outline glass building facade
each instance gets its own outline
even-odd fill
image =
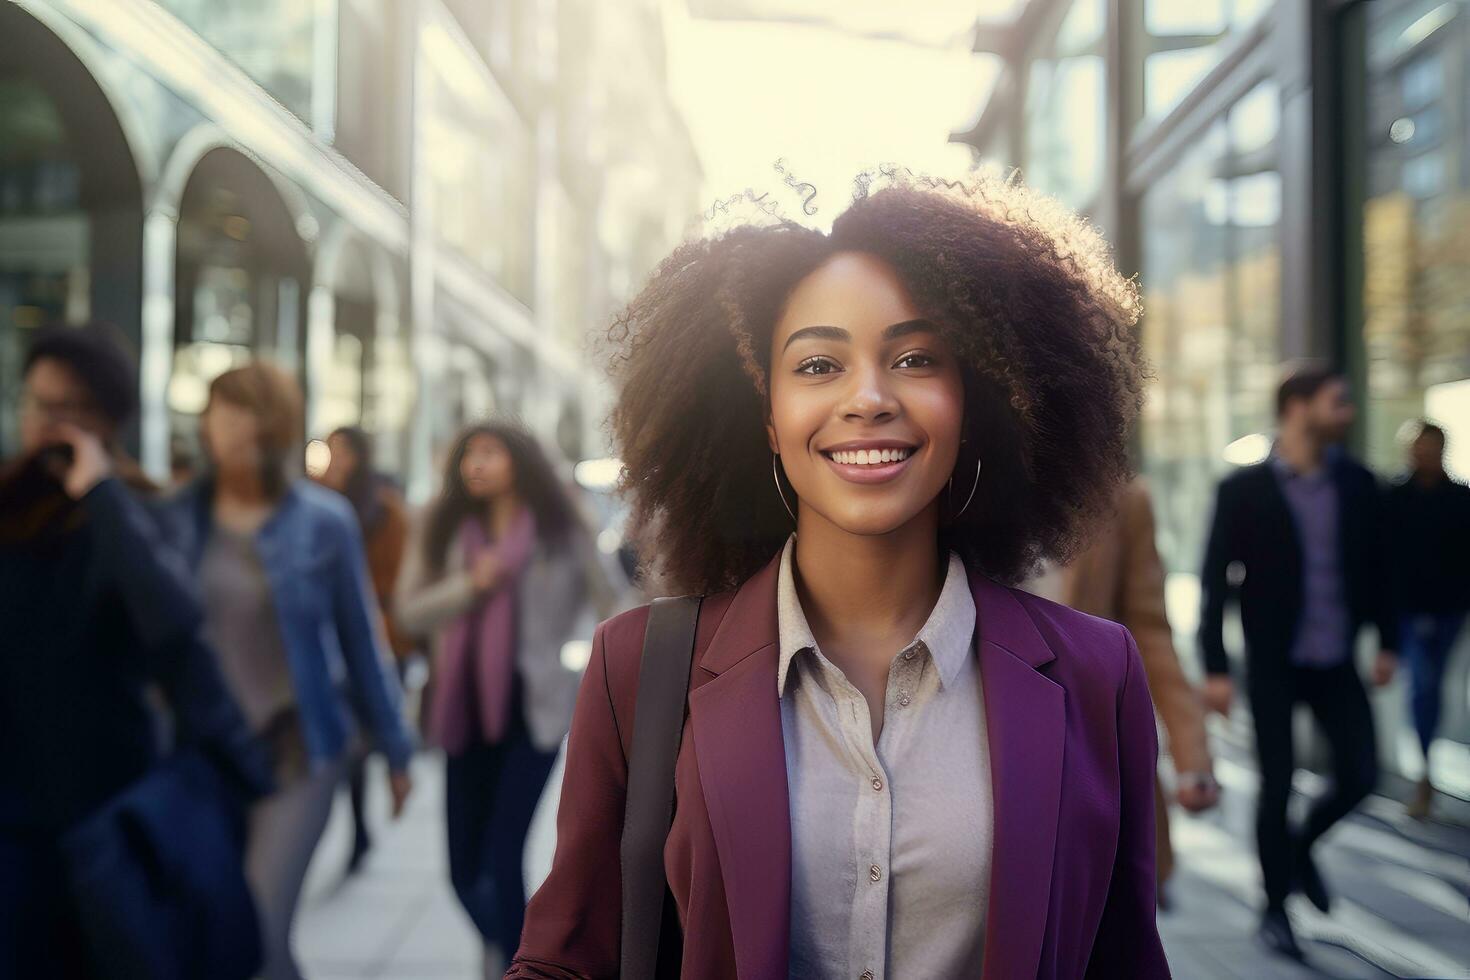
[[[1198,516],[1210,510],[1221,457],[1242,461],[1261,454],[1261,435],[1271,428],[1280,359],[1280,178],[1274,159],[1278,98],[1275,84],[1265,80],[1206,127],[1183,155],[1139,200],[1141,278],[1146,316],[1142,326],[1144,347],[1159,377],[1149,393],[1140,430],[1142,471],[1150,478],[1162,533],[1160,548],[1172,567],[1191,568],[1203,551],[1206,528]]]
[[[466,420],[497,412],[515,414],[571,459],[601,453],[602,373],[584,357],[583,340],[682,233],[684,218],[698,211],[699,163],[667,87],[658,4],[633,0],[641,28],[608,41],[585,0],[263,0],[246,4],[175,0],[99,4],[69,0],[22,0],[0,5],[0,457],[15,449],[21,366],[30,335],[42,324],[108,320],[119,326],[138,351],[143,411],[129,442],[151,473],[166,478],[173,458],[197,453],[196,421],[215,375],[252,357],[267,356],[296,372],[307,396],[307,436],[359,422],[376,435],[379,460],[421,498],[434,483],[434,457]],[[645,170],[649,154],[663,162],[662,193],[619,202],[618,221],[608,220],[610,189]],[[590,141],[571,121],[599,114],[607,90],[630,96],[607,141]],[[557,31],[563,21],[589,24],[580,32]],[[641,130],[630,119],[660,123]]]
[[[1363,348],[1369,423],[1365,446],[1371,462],[1384,469],[1397,466],[1402,451],[1396,436],[1403,421],[1426,414],[1451,427],[1448,464],[1464,479],[1470,476],[1470,9],[1464,4],[1408,2],[1367,5],[1364,51],[1366,115],[1363,220]]]
[[[1274,392],[1285,364],[1303,356],[1323,360],[1346,372],[1361,410],[1348,447],[1386,481],[1401,475],[1407,461],[1400,434],[1406,421],[1427,415],[1448,430],[1448,469],[1462,481],[1470,474],[1470,4],[1437,0],[1400,0],[1307,4],[1254,0],[1034,0],[1000,41],[986,34],[986,49],[1003,56],[1006,71],[973,130],[954,137],[973,146],[978,158],[1021,170],[1026,180],[1089,214],[1115,242],[1120,268],[1138,278],[1145,302],[1140,339],[1156,373],[1136,437],[1137,463],[1153,493],[1171,619],[1185,664],[1192,666],[1199,593],[1198,574],[1217,482],[1233,467],[1262,459],[1274,432]],[[1464,635],[1446,682],[1443,736],[1436,745],[1450,791],[1470,797],[1470,639]],[[1374,696],[1382,758],[1389,769],[1417,779],[1421,763],[1408,726],[1401,681]]]

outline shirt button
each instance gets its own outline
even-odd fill
[[[881,880],[882,874],[881,868],[877,864],[870,866],[870,881],[877,882]]]
[[[905,661],[910,661],[914,659],[916,652],[914,648],[910,647],[903,652],[902,656]]]
[[[898,704],[903,707],[908,707],[911,703],[911,698],[907,692],[901,692],[901,695],[898,701]]]
[[[883,788],[883,780],[878,777],[874,777],[871,781],[872,788],[876,791],[881,791]]]

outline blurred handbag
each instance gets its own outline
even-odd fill
[[[61,844],[75,905],[95,975],[106,980],[249,980],[262,964],[259,921],[243,872],[245,829],[244,812],[217,769],[197,751],[183,751],[162,762],[63,836]]]

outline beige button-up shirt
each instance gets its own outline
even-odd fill
[[[777,676],[791,810],[792,870],[790,977],[806,980],[862,980],[977,977],[981,971],[992,840],[993,810],[984,706],[975,645],[976,612],[963,563],[953,554],[937,605],[912,643],[895,653],[887,683],[884,726],[875,746],[866,699],[819,650],[797,596],[793,571],[794,536],[783,550],[778,582],[779,667]]]

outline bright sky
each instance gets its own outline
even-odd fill
[[[748,7],[782,7],[808,16],[825,6],[852,28],[692,18],[684,0],[667,0],[666,18],[671,86],[689,124],[705,170],[704,206],[749,187],[784,192],[780,198],[786,214],[816,225],[827,225],[850,199],[854,174],[881,163],[899,163],[917,171],[952,174],[969,168],[969,149],[947,141],[950,133],[972,125],[995,80],[998,59],[970,51],[975,12],[985,4],[912,0],[903,4],[798,0],[745,2]],[[783,178],[772,167],[781,158],[794,179],[816,185],[818,214],[802,218],[800,196],[781,187]],[[921,38],[920,43],[872,39],[863,33],[898,31]],[[998,7],[1014,8],[1010,0],[1000,0]]]

